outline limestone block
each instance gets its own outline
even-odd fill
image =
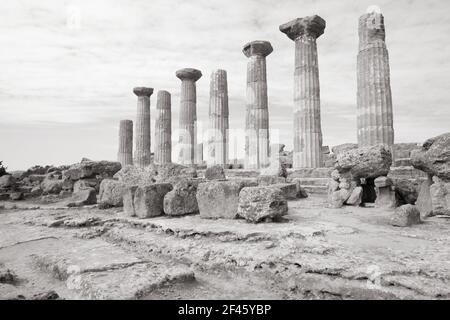
[[[140,218],[147,218],[162,215],[164,214],[163,205],[164,207],[164,198],[167,193],[173,189],[172,185],[168,183],[155,183],[155,184],[144,186],[139,186],[136,190],[134,196],[134,207],[136,216]]]
[[[242,189],[239,195],[238,215],[249,222],[257,223],[263,221],[275,221],[288,213],[288,204],[280,189],[273,186],[267,186],[265,187],[247,187]]]

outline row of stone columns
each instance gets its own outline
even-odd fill
[[[326,21],[315,14],[314,16],[294,19],[278,28],[295,42],[294,96],[293,169],[323,167],[321,118],[320,111],[320,90],[317,46],[316,41],[324,32]],[[359,36],[360,40],[357,67],[358,90],[357,97],[357,129],[358,143],[362,146],[369,146],[381,143],[393,146],[393,126],[388,54],[385,43],[384,19],[380,12],[371,11],[359,18]],[[273,50],[269,41],[254,41],[244,45],[243,52],[248,59],[245,128],[245,167],[249,169],[258,169],[269,165],[269,119],[267,85],[266,58]],[[226,165],[228,161],[228,140],[229,118],[227,79],[227,71],[218,69],[211,74],[209,114],[209,133],[207,149],[208,164]],[[203,75],[198,69],[186,68],[177,71],[176,75],[181,81],[178,152],[177,162],[184,165],[196,164],[198,158],[196,96],[196,82]],[[138,97],[137,115],[135,126],[135,144],[134,165],[141,167],[150,165],[150,97],[153,92],[152,88],[134,88],[134,92]],[[157,100],[155,163],[171,163],[171,97],[168,91],[159,91]],[[118,159],[124,165],[133,163],[132,148],[133,133],[131,120],[125,120],[120,122]]]

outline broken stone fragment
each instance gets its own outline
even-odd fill
[[[294,183],[296,186],[297,192],[296,197],[300,199],[301,198],[307,198],[308,196],[308,195],[305,189],[302,187],[301,182],[301,178],[291,178],[293,179],[289,179],[290,184],[291,183]]]
[[[138,187],[139,186],[126,186],[125,189],[123,196],[123,207],[125,215],[131,217],[136,216],[134,205],[134,203],[135,193]]]
[[[212,165],[214,166],[209,166],[205,171],[205,178],[208,180],[219,180],[227,178],[225,176],[224,170],[222,165]]]
[[[450,182],[445,183],[441,179],[434,175],[433,179],[433,183],[430,187],[430,191],[432,206],[432,211],[433,215],[450,215]]]
[[[155,183],[155,184],[144,186],[139,186],[136,190],[134,196],[134,207],[136,216],[140,218],[147,218],[162,215],[164,214],[163,205],[164,207],[164,198],[167,193],[173,189],[172,185],[168,183]]]
[[[94,188],[85,188],[73,193],[73,194],[67,205],[69,207],[80,207],[86,205],[91,205],[96,203],[97,201],[96,192]]]
[[[379,176],[381,177],[377,177],[374,181],[375,186],[378,187],[387,187],[392,185],[392,180],[385,176]]]
[[[405,227],[421,223],[420,214],[419,210],[413,205],[408,204],[400,206],[396,209],[390,221],[391,225],[401,227]]]
[[[218,181],[204,182],[199,184],[196,196],[201,218],[225,218],[232,219],[236,218],[239,201],[239,193],[244,187],[257,185],[257,183],[253,181],[244,179],[234,179],[236,180],[224,181]]]
[[[418,208],[420,212],[421,218],[426,218],[432,215],[433,208],[432,205],[431,193],[430,190],[431,182],[427,179],[426,181],[422,182],[416,203],[415,204],[417,208]]]
[[[246,187],[242,189],[239,195],[238,215],[246,220],[246,221],[255,223],[263,221],[275,221],[288,213],[288,205],[286,199],[279,188],[272,186],[267,186],[265,187]]]
[[[355,187],[350,195],[350,196],[346,201],[345,203],[348,205],[358,206],[362,203],[363,189],[361,186],[356,186],[358,187]]]
[[[272,187],[277,188],[281,191],[284,197],[288,200],[293,200],[297,199],[298,192],[297,185],[296,183],[277,183],[279,184],[275,184],[271,185]]]
[[[390,187],[376,187],[375,190],[376,192],[375,207],[380,208],[384,208],[389,209],[396,208],[400,203],[398,196],[398,194],[396,193],[394,188]]]
[[[98,175],[104,178],[111,177],[122,168],[120,162],[102,161],[93,161],[86,159],[86,160],[76,164],[70,166],[67,170],[63,171],[63,176],[75,181],[84,178],[93,178]]]

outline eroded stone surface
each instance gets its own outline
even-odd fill
[[[246,187],[242,189],[239,195],[239,204],[237,212],[239,216],[245,219],[246,221],[255,223],[265,221],[275,221],[287,214],[288,210],[287,202],[281,189],[275,186],[268,186],[266,187]]]

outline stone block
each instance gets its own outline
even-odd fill
[[[144,186],[139,186],[136,190],[134,196],[134,207],[136,216],[140,218],[148,218],[156,216],[163,215],[164,213],[163,206],[164,208],[164,199],[165,195],[173,189],[172,185],[169,183],[155,183],[155,184]]]

